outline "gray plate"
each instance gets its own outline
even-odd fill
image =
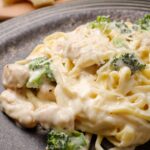
[[[133,21],[137,18],[142,16],[146,13],[150,12],[150,1],[142,1],[136,0],[132,1],[126,0],[114,0],[112,3],[112,0],[76,0],[76,1],[53,7],[48,7],[38,10],[34,11],[30,14],[13,19],[0,24],[0,76],[2,73],[2,68],[4,64],[11,63],[16,60],[21,59],[28,55],[35,46],[42,41],[45,36],[56,31],[68,31],[73,29],[79,25],[87,22],[94,19],[98,15],[110,15],[114,19],[129,19]],[[46,143],[46,133],[38,129],[29,130],[25,129],[18,128],[11,119],[7,117],[2,113],[0,113],[0,150],[44,150]],[[150,145],[149,143],[144,146],[137,149],[144,150],[150,150]],[[2,91],[2,85],[0,91]]]

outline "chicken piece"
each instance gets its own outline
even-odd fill
[[[49,83],[48,82],[44,82],[46,83],[42,84],[37,94],[37,97],[40,99],[46,100],[55,101],[56,97],[55,99],[54,91],[55,87]]]
[[[5,66],[3,71],[2,80],[3,85],[7,88],[22,88],[25,84],[27,81],[29,77],[29,73],[28,69],[24,66],[23,66],[16,64],[9,64]]]
[[[55,103],[51,103],[47,105],[46,105],[42,107],[41,107],[34,112],[34,117],[37,122],[41,124],[40,125],[46,129],[51,129],[49,128],[56,126],[54,127],[58,127],[72,129],[74,128],[74,118],[75,118],[73,110],[70,108],[63,107],[58,105]]]
[[[32,103],[28,101],[27,100],[26,98],[15,91],[8,89],[4,91],[3,91],[0,96],[0,104],[2,108],[2,109],[9,117],[13,118],[17,122],[23,126],[28,128],[32,128],[36,126],[36,121],[34,120],[33,113],[34,109],[35,109]]]

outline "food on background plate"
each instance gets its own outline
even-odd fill
[[[0,0],[0,20],[4,20],[14,17],[22,15],[39,8],[42,7],[56,4],[60,4],[64,2],[66,2],[69,0],[25,0],[27,1],[19,0]]]
[[[30,1],[35,7],[39,7],[48,5],[53,4],[57,1],[55,0],[27,0],[25,1]],[[20,2],[24,2],[24,0],[3,0],[4,4],[7,5],[16,3]]]
[[[7,5],[7,4],[11,4],[15,3],[22,2],[22,0],[3,0],[3,3]]]
[[[35,7],[39,7],[53,4],[57,1],[55,0],[30,0]]]
[[[121,21],[113,21],[107,16],[98,16],[96,20],[80,26],[73,31],[69,32],[57,32],[50,35],[45,38],[42,44],[38,45],[31,53],[28,57],[13,64],[9,64],[4,67],[2,81],[5,89],[0,96],[0,104],[4,112],[22,126],[28,128],[32,128],[40,124],[44,129],[48,130],[47,150],[88,150],[93,135],[97,136],[94,144],[96,150],[102,150],[103,148],[101,144],[104,138],[114,145],[110,150],[125,150],[129,149],[133,150],[137,146],[145,143],[150,140],[150,50],[150,15],[146,15],[134,23]]]

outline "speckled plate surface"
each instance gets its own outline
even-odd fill
[[[142,16],[146,13],[150,13],[150,1],[138,0],[112,0],[95,0],[76,0],[73,2],[67,3],[62,5],[58,5],[54,7],[48,7],[34,11],[28,15],[19,17],[5,22],[0,24],[0,77],[2,73],[2,68],[5,64],[13,62],[16,60],[21,59],[28,55],[35,46],[42,41],[45,36],[56,31],[69,31],[73,29],[79,25],[87,22],[94,19],[98,15],[110,15],[114,19],[122,19],[124,20],[129,19],[133,21],[137,18]],[[46,143],[46,133],[38,128],[30,130],[18,128],[11,119],[10,119],[2,113],[0,113],[0,150],[44,150]],[[150,144],[148,143],[143,146],[138,148],[138,150],[150,150]],[[0,80],[0,91],[3,91],[2,85]]]

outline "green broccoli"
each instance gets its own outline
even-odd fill
[[[69,140],[69,135],[66,134],[66,133],[59,130],[51,130],[48,134],[47,144],[48,150],[66,150],[67,144],[68,138]]]
[[[118,57],[116,57],[112,60],[111,65],[110,64],[111,69],[115,70],[119,70],[122,66],[128,66],[131,70],[132,74],[139,70],[141,70],[145,68],[147,66],[144,64],[140,63],[138,59],[136,58],[135,54],[131,53],[125,53]]]
[[[117,27],[120,31],[122,33],[130,33],[133,31],[122,21],[112,21],[111,23],[111,19],[107,16],[98,16],[96,20],[90,23],[90,26],[92,29],[97,28],[99,29],[106,34],[109,33],[110,33],[113,23],[114,24],[116,28]]]
[[[131,33],[133,31],[130,29],[129,28],[123,21],[117,21],[119,22],[115,22],[115,26],[119,29],[122,34],[127,33]]]
[[[137,23],[140,27],[142,30],[150,30],[150,14],[146,14],[145,16],[137,21]]]
[[[42,70],[37,70],[33,72],[32,73],[27,83],[26,82],[26,87],[29,88],[40,88],[38,87],[42,84],[42,80],[45,74],[45,70],[44,69]]]
[[[45,77],[49,79],[50,81],[54,82],[55,80],[55,79],[50,66],[51,62],[50,60],[44,57],[38,57],[40,58],[36,58],[32,60],[29,64],[29,70],[31,71],[31,75],[26,85],[27,88],[39,88],[39,87],[42,83],[42,82]]]
[[[110,32],[109,25],[110,21],[111,23],[111,19],[107,16],[97,16],[97,19],[94,21],[90,23],[90,26],[92,29],[97,28],[101,30],[101,31],[105,33],[109,33]]]
[[[97,16],[96,21],[99,23],[103,22],[107,22],[107,23],[111,22],[111,20],[109,16]]]
[[[83,133],[76,131],[74,131],[70,133],[69,136],[68,142],[67,145],[67,150],[79,150],[84,149],[82,148],[87,146],[87,142],[86,141]]]
[[[87,147],[87,143],[83,133],[76,131],[70,131],[58,130],[54,129],[52,130],[48,133],[47,148],[49,150],[81,150],[86,147]]]
[[[47,65],[48,63],[49,65],[49,61],[46,60],[49,60],[45,57],[40,57],[33,59],[29,64],[29,69],[34,71],[35,70],[43,68],[43,66]]]

